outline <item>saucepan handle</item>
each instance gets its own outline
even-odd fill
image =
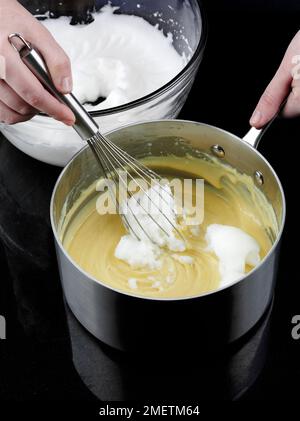
[[[257,129],[253,127],[249,130],[247,134],[243,137],[243,140],[249,144],[254,148],[257,149],[260,141],[263,136],[273,122],[278,116],[281,112],[286,104],[287,100],[287,97],[282,103],[278,111],[272,119],[261,129]]]

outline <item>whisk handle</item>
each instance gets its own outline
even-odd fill
[[[52,80],[46,64],[40,53],[35,49],[19,34],[10,34],[9,39],[14,48],[18,51],[22,60],[29,69],[39,80],[48,91],[61,102],[63,103],[71,109],[75,116],[75,123],[73,127],[84,141],[92,137],[98,132],[99,128],[97,124],[88,113],[72,93],[67,94],[63,94],[57,90]],[[12,43],[13,38],[18,38],[24,45],[19,49]]]

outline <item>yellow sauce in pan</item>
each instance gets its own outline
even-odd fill
[[[190,297],[211,291],[220,287],[219,261],[214,253],[207,251],[205,236],[207,226],[211,224],[221,224],[233,226],[241,229],[256,239],[260,246],[260,257],[264,258],[270,249],[278,231],[275,214],[271,205],[263,194],[255,185],[251,177],[241,173],[213,158],[203,159],[188,157],[181,158],[169,157],[147,158],[144,162],[159,173],[169,177],[186,178],[199,178],[205,180],[204,199],[204,220],[197,235],[187,231],[188,250],[179,254],[193,257],[193,264],[187,264],[177,261],[170,256],[170,252],[164,252],[162,268],[156,270],[144,269],[135,269],[114,256],[115,249],[121,238],[126,232],[119,215],[98,215],[96,208],[95,184],[83,192],[73,207],[70,215],[62,226],[61,237],[65,248],[73,260],[91,276],[109,286],[131,294],[153,297]],[[90,196],[95,196],[77,213],[76,209]],[[129,279],[135,279],[137,288],[133,290],[130,286]],[[247,272],[253,268],[246,267]]]

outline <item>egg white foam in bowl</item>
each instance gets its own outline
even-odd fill
[[[95,21],[88,25],[69,25],[69,18],[49,19],[42,21],[70,57],[72,67],[74,86],[73,92],[89,111],[112,109],[144,97],[164,86],[183,70],[192,56],[180,55],[173,46],[171,33],[166,36],[157,26],[153,26],[141,17],[116,13],[118,8],[107,5],[93,15]],[[32,120],[12,126],[1,125],[2,132],[12,143],[24,152],[37,159],[55,165],[64,166],[85,144],[73,129],[44,115],[37,115]],[[180,110],[176,103],[183,91],[170,93],[162,99],[158,97],[150,106],[141,108],[137,106],[130,107],[123,112],[109,112],[99,117],[95,117],[103,134],[128,123],[153,119],[175,118]],[[99,98],[103,98],[102,102],[94,104]]]

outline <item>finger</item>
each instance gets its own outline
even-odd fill
[[[267,122],[271,120],[278,111],[282,103],[290,91],[290,87],[292,79],[291,72],[287,70],[286,66],[282,63],[278,70],[261,97],[252,116],[250,120],[250,124],[258,129],[264,126]]]
[[[41,84],[21,60],[19,56],[16,52],[12,51],[6,55],[7,66],[6,81],[9,86],[27,103],[38,110],[43,112],[54,118],[63,122],[68,125],[73,125],[75,121],[75,118],[72,112],[68,107],[61,103],[45,90]]]
[[[73,81],[72,83],[71,64],[69,58],[64,51],[59,45],[49,31],[40,24],[38,24],[35,31],[33,31],[34,35],[34,39],[32,39],[32,44],[37,38],[36,33],[38,33],[39,44],[38,49],[42,55],[45,60],[53,81],[56,87],[60,92],[64,93],[68,93],[72,91]],[[30,42],[30,33],[28,36]]]
[[[37,113],[37,112],[38,111],[28,104],[21,98],[2,80],[0,80],[0,100],[11,109],[18,113],[18,114],[25,115],[33,115]]]
[[[6,124],[11,125],[29,120],[33,117],[33,113],[32,115],[22,115],[14,111],[1,101],[0,102],[0,120],[1,122]]]
[[[290,44],[286,52],[278,70],[262,96],[250,120],[251,125],[257,128],[263,127],[267,122],[271,120],[278,111],[280,106],[291,90],[291,84],[293,80],[293,60],[298,53],[299,55],[300,35],[300,30]],[[291,96],[292,99],[293,94]]]

